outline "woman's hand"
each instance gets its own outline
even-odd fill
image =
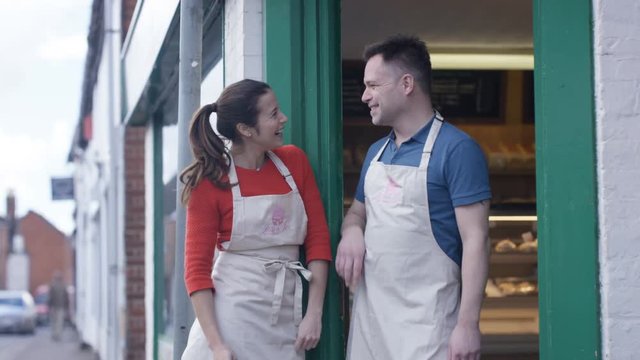
[[[298,331],[298,335],[295,344],[296,351],[306,350],[310,350],[316,347],[320,338],[322,326],[322,318],[321,314],[306,313],[301,322]]]
[[[212,349],[213,353],[213,360],[235,360],[236,358],[228,347],[224,344],[219,344]]]

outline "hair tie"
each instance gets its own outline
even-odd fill
[[[217,112],[218,107],[216,102],[212,102],[214,103],[210,104],[211,111],[213,112]]]

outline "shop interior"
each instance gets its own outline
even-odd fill
[[[483,336],[483,359],[538,359],[539,316],[538,311],[536,187],[535,182],[535,121],[533,101],[533,45],[531,0],[438,1],[434,0],[420,1],[349,0],[342,2],[342,47],[344,202],[346,210],[351,203],[358,180],[361,166],[369,145],[389,132],[389,128],[371,125],[368,107],[360,102],[364,64],[361,59],[364,45],[397,33],[413,34],[428,42],[433,68],[432,98],[434,105],[444,115],[445,119],[469,134],[480,144],[488,161],[493,198],[491,205],[490,229],[491,253],[489,277],[480,325]],[[343,312],[348,330],[349,298],[345,289]]]

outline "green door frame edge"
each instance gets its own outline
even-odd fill
[[[601,359],[601,350],[598,245],[598,224],[594,92],[592,24],[592,2],[580,0],[534,0],[535,106],[536,119],[538,232],[540,241],[539,251],[540,313],[540,359]]]
[[[325,207],[332,243],[332,250],[334,257],[339,235],[343,212],[343,203],[341,87],[340,30],[340,0],[263,0],[264,32],[264,72],[266,81],[271,85],[278,97],[281,108],[290,118],[285,135],[285,142],[295,144],[305,150],[313,167]],[[342,300],[340,286],[333,264],[330,264],[323,318],[323,330],[321,340],[317,348],[307,354],[307,359],[339,360],[344,358],[344,341],[343,326],[340,311]]]

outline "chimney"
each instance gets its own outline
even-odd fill
[[[11,223],[15,222],[15,196],[13,190],[9,189],[8,192],[6,200],[6,208],[7,220],[10,224]]]
[[[9,189],[6,200],[6,207],[8,230],[8,243],[9,241],[8,248],[10,253],[13,253],[13,238],[15,234],[16,224],[16,219],[15,215],[16,205],[15,196],[13,190]]]

